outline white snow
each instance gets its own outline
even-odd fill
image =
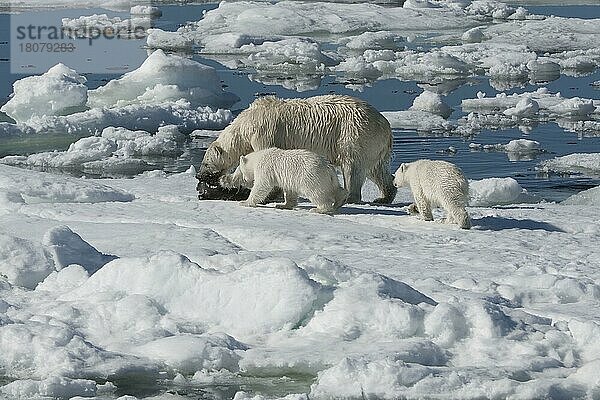
[[[97,389],[96,384],[93,380],[77,379],[71,379],[64,377],[53,377],[38,381],[29,379],[16,381],[8,384],[0,388],[0,392],[12,398],[20,399],[46,397],[51,398],[72,398],[76,396],[89,397],[95,396]]]
[[[240,99],[233,94],[222,90],[216,69],[178,55],[167,55],[161,49],[151,53],[139,68],[109,82],[105,85],[93,90],[87,90],[85,78],[60,63],[41,76],[26,77],[15,82],[13,97],[0,109],[16,120],[18,124],[0,123],[0,137],[49,132],[69,133],[82,136],[101,132],[105,127],[114,126],[135,130],[139,129],[154,132],[163,125],[177,124],[185,133],[196,129],[223,128],[232,118],[229,107]]]
[[[538,168],[543,171],[547,172],[564,173],[580,173],[596,175],[600,174],[600,153],[574,153],[541,162]]]
[[[129,19],[122,19],[119,17],[110,17],[106,14],[94,14],[87,16],[81,16],[77,18],[62,18],[62,26],[63,30],[73,37],[88,37],[98,35],[103,32],[109,32],[113,35],[120,37],[126,37],[134,32],[138,39],[145,36],[145,30],[151,26],[152,20],[146,16],[141,17],[139,16]]]
[[[222,91],[215,69],[178,55],[167,55],[161,50],[157,50],[149,55],[139,68],[124,75],[120,78],[111,81],[95,90],[89,90],[89,107],[116,107],[134,104],[159,104],[165,102],[185,99],[194,107],[210,105],[217,108],[227,108],[239,100],[236,95]]]
[[[162,11],[157,7],[146,5],[135,5],[137,6],[132,6],[130,9],[130,14],[133,15],[148,15],[154,17],[159,17],[162,15]]]
[[[115,389],[113,384],[101,386],[85,379],[158,379],[185,387],[243,383],[250,388],[255,377],[308,376],[306,385],[288,399],[331,397],[421,398],[506,397],[525,392],[538,399],[560,390],[576,397],[595,389],[594,364],[599,354],[600,322],[595,312],[600,301],[597,264],[598,208],[586,202],[489,207],[518,202],[524,190],[510,177],[470,182],[473,228],[470,232],[411,216],[398,206],[347,205],[334,217],[262,207],[249,210],[231,202],[196,200],[194,171],[173,175],[147,173],[135,178],[92,181],[0,166],[4,184],[0,186],[1,263],[0,290],[0,367],[11,382],[0,389],[5,396],[88,396]],[[121,202],[109,201],[114,194],[128,195]],[[74,197],[74,192],[89,193],[88,201]],[[238,399],[255,396],[239,393]],[[404,190],[397,198],[408,199]],[[133,133],[116,131],[122,137]]]
[[[158,392],[171,388],[196,394],[219,386],[239,400],[347,398],[415,399],[494,398],[596,398],[600,348],[599,187],[586,190],[560,203],[537,203],[513,177],[470,180],[469,212],[474,226],[468,232],[439,222],[444,212],[435,208],[435,223],[407,214],[411,191],[401,188],[392,206],[348,204],[335,217],[308,213],[306,201],[295,211],[276,210],[272,205],[249,209],[229,201],[197,201],[195,170],[170,175],[156,170],[147,156],[179,155],[186,132],[209,143],[232,118],[229,108],[239,99],[223,90],[216,70],[185,57],[157,50],[137,69],[90,91],[83,76],[60,63],[43,75],[17,80],[12,98],[1,108],[18,124],[0,123],[0,137],[59,131],[84,136],[66,150],[2,158],[0,167],[0,398],[114,398],[136,386]],[[600,100],[561,96],[546,89],[462,100],[465,119],[447,121],[452,111],[440,94],[450,79],[486,75],[494,88],[510,88],[592,70],[600,64],[597,21],[532,16],[523,8],[489,0],[409,0],[400,8],[365,3],[227,2],[174,32],[149,29],[148,47],[193,50],[233,68],[251,69],[250,79],[298,90],[318,87],[321,74],[336,74],[339,82],[355,77],[358,82],[389,78],[430,83],[408,110],[383,112],[395,129],[467,134],[487,127],[524,127],[551,119],[569,129],[597,134]],[[599,154],[577,154],[542,161],[538,167],[546,172],[600,174]],[[472,143],[471,148],[506,152],[511,160],[532,157],[543,151],[541,143],[522,138],[491,145]],[[87,179],[23,169],[14,166],[87,172],[99,175],[139,174],[135,178]],[[67,24],[116,27],[123,22],[98,16],[69,20]],[[158,8],[128,4],[132,17],[159,15]],[[370,181],[363,189],[364,198],[372,200],[378,192]],[[46,2],[18,1],[14,5],[43,6]],[[153,398],[182,399],[181,395],[166,393]],[[73,6],[60,0],[54,6]]]
[[[488,178],[486,179],[469,181],[469,205],[474,206],[488,206],[512,204],[518,202],[520,198],[523,194],[524,190],[514,178]]]
[[[448,105],[444,103],[442,98],[439,94],[426,90],[414,99],[412,106],[408,110],[423,111],[439,115],[444,118],[448,118],[452,111]]]
[[[522,153],[539,152],[541,148],[539,142],[527,139],[516,139],[511,141],[505,145],[505,149],[507,152]]]
[[[12,284],[32,289],[47,276],[53,271],[53,264],[51,259],[43,247],[28,240],[8,235],[4,233],[0,235],[0,274],[4,275],[8,281]]]
[[[533,100],[528,97],[523,97],[515,106],[507,109],[503,111],[503,114],[509,116],[517,118],[523,118],[532,116],[536,114],[539,110],[539,104],[534,100]]]
[[[26,77],[16,81],[13,85],[13,94],[9,101],[2,106],[0,110],[19,122],[27,121],[35,116],[54,115],[62,115],[85,109],[88,97],[87,96],[86,78],[80,75],[75,71],[62,64],[57,64],[42,75]]]
[[[578,97],[568,98],[563,97],[560,93],[551,93],[545,88],[540,88],[535,91],[509,95],[505,93],[500,93],[493,97],[485,97],[485,95],[472,99],[462,99],[462,107],[465,112],[474,112],[482,114],[496,114],[501,113],[516,119],[527,117],[532,117],[539,113],[550,116],[571,117],[585,117],[595,112],[596,105],[600,105],[600,101],[591,99],[583,99]]]
[[[595,188],[588,189],[571,196],[562,202],[562,204],[570,205],[593,206],[600,207],[600,187],[593,187]]]
[[[472,150],[497,151],[506,152],[509,160],[512,161],[517,161],[532,160],[543,151],[539,142],[527,139],[515,139],[506,144],[488,144],[470,143],[468,147]]]
[[[517,43],[525,45],[530,49],[542,53],[557,53],[572,50],[585,50],[597,48],[600,34],[596,28],[600,21],[596,19],[588,19],[553,17],[549,17],[541,20],[530,20],[508,24],[500,24],[489,26],[483,32],[492,42],[501,43]]]
[[[380,49],[397,49],[400,44],[404,42],[404,38],[395,33],[387,31],[378,31],[372,32],[368,31],[358,35],[352,36],[346,36],[340,39],[338,43],[351,50]]]
[[[484,38],[485,37],[482,31],[482,27],[476,27],[468,30],[464,32],[461,38],[464,42],[473,43],[481,42]]]
[[[100,175],[133,174],[158,168],[139,158],[145,156],[176,156],[182,152],[180,144],[184,138],[175,125],[169,125],[158,128],[156,135],[145,131],[134,131],[123,128],[108,127],[103,130],[100,136],[85,137],[70,145],[66,151],[57,151],[37,153],[27,156],[8,156],[0,159],[0,163],[11,165],[34,167],[44,169],[57,169],[95,173]]]
[[[388,121],[393,129],[400,129],[422,131],[451,131],[456,125],[446,120],[441,116],[424,111],[408,111],[395,111],[381,112]]]
[[[412,105],[408,110],[402,111],[384,111],[382,113],[390,123],[393,129],[400,129],[422,131],[452,131],[455,127],[455,123],[446,120],[452,111],[439,94],[425,90],[425,91],[415,98]]]
[[[484,74],[489,77],[494,88],[501,90],[522,86],[527,82],[546,82],[556,79],[563,73],[592,72],[600,63],[600,53],[595,20],[534,16],[522,7],[514,7],[498,1],[482,0],[470,1],[413,0],[404,2],[404,7],[387,7],[366,3],[349,4],[319,2],[319,12],[315,13],[313,4],[293,1],[267,2],[221,2],[218,8],[207,12],[202,19],[187,24],[174,32],[151,28],[147,41],[149,48],[196,50],[230,68],[243,68],[259,72],[259,82],[285,84],[286,80],[265,80],[268,75],[291,75],[299,72],[317,74],[332,72],[338,75],[369,80],[392,78],[408,81],[416,79],[433,83],[458,77]],[[418,40],[426,43],[453,44],[441,47],[409,49],[401,45],[404,38],[408,41]],[[299,89],[302,85],[288,85],[288,89]],[[454,45],[461,40],[464,45]]]

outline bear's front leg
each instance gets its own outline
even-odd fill
[[[289,191],[284,191],[284,203],[282,204],[277,204],[275,207],[278,209],[292,209],[296,207],[297,207],[298,201],[298,196],[296,193]]]
[[[346,202],[350,204],[361,204],[361,190],[366,178],[366,174],[360,166],[353,164],[349,163],[342,166],[342,172],[344,179],[344,184],[345,188],[348,192],[348,196]]]
[[[249,196],[247,200],[239,204],[249,207],[255,207],[259,204],[263,202],[271,192],[274,186],[269,185],[265,182],[261,180],[255,180],[254,186],[252,188]]]

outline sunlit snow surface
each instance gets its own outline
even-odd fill
[[[598,237],[598,194],[576,196],[566,204],[519,204],[505,208],[488,206],[518,202],[523,192],[514,179],[472,182],[471,203],[486,207],[468,207],[475,227],[468,232],[439,222],[425,222],[406,213],[410,192],[400,191],[396,206],[347,205],[334,217],[309,214],[305,203],[296,211],[280,211],[267,206],[249,210],[231,202],[196,200],[194,171],[170,176],[151,172],[132,179],[90,181],[0,166],[0,220],[5,231],[0,237],[0,349],[0,367],[11,382],[0,390],[7,395],[27,398],[27,393],[60,396],[123,393],[111,385],[96,385],[106,379],[120,387],[140,380],[158,392],[162,386],[197,391],[217,382],[233,388],[251,388],[266,377],[276,381],[287,375],[303,383],[292,386],[313,398],[346,396],[466,398],[521,396],[535,399],[559,392],[581,398],[598,391],[595,371],[599,354],[600,322],[596,311],[600,305]],[[263,391],[272,395],[286,393],[286,384]],[[364,193],[368,200],[377,193],[369,185]]]
[[[8,156],[0,159],[0,397],[25,399],[87,397],[111,399],[128,394],[163,398],[308,399],[353,398],[523,399],[600,397],[600,249],[600,188],[587,189],[559,203],[547,203],[500,170],[486,179],[470,179],[469,207],[473,228],[468,231],[443,223],[443,211],[435,210],[433,223],[408,215],[411,193],[401,188],[392,206],[345,205],[335,217],[311,214],[307,202],[294,211],[277,210],[271,205],[248,210],[234,202],[197,200],[195,171],[166,175],[156,159],[181,157],[189,132],[204,147],[232,120],[239,94],[244,105],[252,95],[233,85],[223,90],[220,76],[207,59],[250,75],[251,80],[302,92],[319,88],[323,75],[359,95],[368,85],[390,79],[420,83],[402,108],[377,98],[398,139],[407,132],[426,143],[435,134],[463,140],[465,157],[492,154],[515,162],[530,162],[532,173],[600,179],[600,153],[553,154],[550,143],[538,137],[484,139],[478,134],[491,129],[519,129],[526,134],[551,122],[590,140],[600,135],[599,97],[546,88],[555,78],[584,76],[600,66],[600,20],[540,16],[516,5],[484,0],[407,0],[402,7],[351,1],[333,3],[224,1],[203,16],[189,14],[189,22],[176,30],[150,29],[146,41],[150,55],[140,67],[95,87],[83,73],[60,63],[43,74],[19,80],[1,110],[17,123],[0,122],[0,140],[69,133],[73,142],[63,150]],[[124,21],[91,13],[63,21],[65,26],[117,27]],[[485,80],[496,92],[465,91],[448,106],[454,90],[474,79]],[[146,18],[157,9],[128,7],[134,2],[109,1],[104,6],[131,12],[131,18]],[[16,0],[12,7],[48,6],[71,7],[74,2]],[[368,182],[362,197],[373,200],[378,191]],[[128,179],[93,179],[89,177],[126,175]],[[539,0],[524,0],[514,4],[537,4]],[[456,154],[452,146],[442,154]]]
[[[140,67],[93,90],[87,89],[86,78],[63,64],[58,64],[39,76],[30,76],[14,82],[12,96],[0,109],[18,123],[0,122],[0,138],[30,134],[43,134],[51,132],[61,132],[83,136],[101,132],[105,127],[114,126],[137,130],[141,129],[154,132],[162,125],[174,124],[189,132],[201,128],[223,128],[231,119],[231,112],[227,109],[239,100],[237,96],[222,89],[216,72],[213,68],[181,56],[166,54],[160,50],[150,54]]]

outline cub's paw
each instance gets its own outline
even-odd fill
[[[257,207],[257,204],[255,203],[250,202],[246,200],[247,201],[241,201],[240,200],[239,205],[246,207]]]

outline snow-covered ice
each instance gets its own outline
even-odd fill
[[[547,172],[562,173],[564,174],[580,173],[596,175],[600,175],[600,153],[576,153],[558,157],[541,162],[537,169]]]
[[[469,148],[474,151],[495,151],[506,152],[509,160],[514,161],[532,160],[543,151],[539,142],[527,139],[514,139],[505,144],[482,144],[473,142],[469,144]]]
[[[243,68],[257,73],[262,77],[277,74],[288,78],[301,71],[306,74],[323,74],[332,73],[354,79],[370,80],[393,78],[408,81],[415,79],[430,82],[436,82],[475,75],[487,75],[493,87],[502,90],[525,85],[529,81],[535,83],[555,80],[562,74],[591,73],[600,63],[600,49],[598,45],[597,20],[549,17],[530,14],[525,8],[490,0],[434,1],[405,1],[403,7],[389,7],[373,4],[341,4],[337,2],[318,2],[319,13],[314,13],[314,3],[283,1],[274,3],[245,1],[220,3],[218,8],[207,12],[197,21],[192,21],[173,32],[150,28],[147,40],[148,47],[189,51],[193,49],[232,68]],[[407,46],[415,41],[446,46],[440,47]],[[289,88],[303,90],[301,84]]]
[[[88,37],[96,35],[102,32],[109,32],[118,37],[134,37],[138,39],[145,37],[146,30],[152,26],[152,20],[149,15],[138,15],[134,16],[130,19],[123,19],[119,17],[110,17],[106,14],[95,14],[87,16],[82,16],[75,18],[62,18],[62,27],[65,32],[72,37]]]
[[[443,100],[441,95],[430,91],[425,90],[413,100],[413,103],[408,110],[400,111],[384,111],[382,113],[390,123],[391,127],[395,129],[400,129],[422,131],[432,131],[436,132],[445,131],[452,131],[456,126],[455,122],[446,120],[450,115],[452,111],[448,105]]]
[[[112,176],[117,175],[134,175],[144,171],[158,168],[158,166],[147,162],[142,158],[148,156],[177,156],[182,152],[181,143],[185,138],[174,125],[160,126],[155,134],[144,131],[134,131],[123,128],[106,127],[99,136],[85,137],[70,145],[66,151],[57,151],[36,153],[28,156],[7,156],[0,159],[0,163],[17,166],[30,167],[47,170],[52,169],[58,170],[83,172],[98,175]]]
[[[474,206],[485,206],[504,205],[516,203],[524,195],[525,191],[514,178],[488,178],[469,182],[469,205]]]
[[[184,57],[175,55],[168,55],[158,49],[149,56],[139,68],[124,75],[120,78],[110,81],[105,85],[89,91],[89,99],[88,103],[90,107],[106,107],[123,106],[133,104],[158,104],[162,102],[175,101],[182,99],[189,101],[192,107],[211,105],[217,108],[227,108],[239,100],[237,96],[222,90],[215,69]]]
[[[15,82],[13,96],[0,109],[10,117],[19,122],[24,122],[36,116],[46,116],[63,115],[84,110],[88,99],[86,83],[87,79],[63,64],[57,64],[42,75],[26,77]]]
[[[504,92],[497,94],[493,97],[487,97],[485,93],[479,92],[476,98],[465,99],[461,101],[462,110],[469,114],[458,121],[462,129],[474,131],[480,130],[486,126],[494,128],[524,126],[531,124],[535,121],[544,121],[555,120],[561,125],[571,130],[593,135],[597,131],[598,125],[595,119],[600,113],[600,100],[576,97],[566,98],[560,93],[551,93],[547,88],[543,87],[530,92],[508,94]]]
[[[597,391],[597,380],[591,379],[599,353],[596,344],[600,337],[598,271],[598,208],[590,202],[519,204],[524,189],[511,178],[470,181],[473,229],[466,232],[445,224],[423,221],[394,206],[346,205],[336,217],[262,207],[249,210],[232,202],[196,200],[194,169],[182,174],[146,173],[132,179],[91,180],[48,174],[1,165],[0,216],[2,231],[0,242],[0,365],[8,383],[0,389],[7,396],[91,396],[128,379],[141,379],[148,385],[203,387],[209,382],[243,383],[247,389],[264,377],[303,376],[291,389],[295,399],[343,397],[415,398],[504,397],[526,393],[525,398],[549,397],[557,391],[579,398]],[[397,198],[402,204],[410,201],[409,191],[402,189]],[[130,132],[112,131],[113,136],[137,135]],[[241,392],[235,398],[254,398]]]
[[[474,229],[467,231],[407,214],[411,191],[401,188],[393,205],[345,205],[335,217],[308,213],[305,201],[294,211],[277,210],[271,205],[250,210],[228,201],[197,201],[195,170],[170,175],[154,170],[153,157],[177,157],[186,133],[210,143],[229,121],[238,96],[224,91],[216,70],[179,54],[170,54],[159,49],[193,51],[233,69],[244,69],[250,79],[299,91],[318,88],[322,75],[335,75],[336,83],[394,79],[418,81],[423,90],[408,109],[383,112],[394,129],[466,134],[497,127],[527,127],[552,120],[562,127],[591,135],[600,133],[600,100],[556,94],[545,88],[462,100],[463,119],[448,119],[453,111],[442,95],[469,79],[486,76],[494,89],[503,90],[589,72],[600,66],[598,20],[536,16],[522,7],[489,0],[407,0],[401,8],[367,3],[225,2],[174,32],[149,28],[146,44],[154,50],[139,68],[91,90],[84,76],[60,63],[44,74],[19,80],[2,111],[18,123],[0,123],[0,137],[53,132],[83,136],[67,149],[0,159],[0,398],[115,398],[138,387],[167,400],[185,398],[165,391],[199,393],[224,386],[236,400],[358,398],[404,399],[505,398],[596,398],[600,392],[598,374],[600,351],[600,267],[599,187],[576,194],[561,203],[540,202],[511,177],[470,180],[469,207]],[[159,16],[160,9],[138,2],[109,1],[109,6],[131,11],[131,21],[97,15],[64,20],[67,27],[115,28]],[[599,155],[578,153],[542,161],[537,167],[541,172],[600,176]],[[471,149],[506,152],[510,160],[532,159],[544,150],[544,143],[522,138],[486,146],[473,141]],[[132,178],[87,179],[17,168],[67,170],[99,176],[137,175]],[[74,2],[16,0],[11,6],[72,6]],[[376,190],[370,182],[362,191],[367,201],[375,198]]]
[[[231,112],[227,109],[239,100],[237,96],[222,89],[215,69],[181,56],[165,54],[161,49],[149,55],[139,68],[92,90],[87,89],[85,78],[60,63],[41,76],[26,77],[14,83],[14,94],[1,110],[17,121],[17,125],[0,121],[0,137],[49,132],[62,132],[80,136],[98,133],[108,126],[115,126],[135,130],[141,129],[154,132],[162,125],[176,124],[184,131],[189,132],[195,129],[222,128],[232,119]]]

